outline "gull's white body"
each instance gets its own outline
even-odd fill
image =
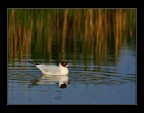
[[[67,75],[68,73],[69,72],[67,67],[69,66],[67,64],[66,61],[61,61],[61,63],[59,63],[59,66],[47,65],[43,65],[39,64],[29,61],[30,63],[35,65],[38,69],[40,69],[43,74],[46,75]]]
[[[61,66],[61,64],[58,65],[60,66],[47,65],[49,66],[43,65],[37,65],[36,67],[41,70],[41,72],[45,75],[67,75],[68,73],[68,69],[65,67]]]

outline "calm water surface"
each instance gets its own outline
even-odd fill
[[[14,59],[14,61],[8,62],[8,104],[136,104],[136,69],[135,52],[131,48],[127,46],[123,46],[120,50],[120,54],[118,58],[118,64],[113,64],[107,63],[114,59],[114,56],[108,56],[107,60],[105,60],[104,65],[98,66],[94,65],[96,60],[94,61],[92,55],[87,65],[84,65],[83,58],[83,54],[81,53],[76,56],[80,59],[74,64],[71,60],[71,55],[67,56],[67,60],[70,67],[69,70],[68,79],[67,83],[68,83],[66,88],[60,88],[59,85],[60,80],[63,76],[59,77],[55,76],[51,76],[46,78],[44,78],[39,70],[31,64],[27,62],[28,60],[49,65],[49,64],[58,65],[55,60],[51,59],[50,64],[43,59],[34,60],[36,59]]]

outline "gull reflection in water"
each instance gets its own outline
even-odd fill
[[[32,83],[33,85],[48,84],[57,84],[58,83],[60,88],[67,88],[70,83],[68,76],[69,75],[41,75],[40,78],[33,80]]]

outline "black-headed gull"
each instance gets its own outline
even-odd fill
[[[68,65],[66,61],[61,61],[59,64],[59,66],[47,65],[43,65],[39,64],[29,61],[28,60],[29,63],[34,64],[37,68],[41,70],[41,72],[45,75],[67,75],[69,71],[68,70]]]

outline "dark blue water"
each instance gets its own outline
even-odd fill
[[[107,55],[107,60],[104,60],[103,65],[95,65],[98,60],[94,60],[93,55],[89,56],[89,60],[86,66],[83,59],[84,55],[83,53],[77,54],[77,57],[80,59],[74,63],[71,59],[71,55],[67,55],[67,59],[69,67],[69,73],[67,77],[68,79],[68,83],[66,88],[59,88],[60,77],[52,76],[43,79],[42,73],[35,67],[31,64],[26,61],[31,61],[35,60],[38,63],[58,65],[57,61],[52,56],[50,62],[45,62],[45,59],[20,59],[22,60],[16,59],[8,62],[8,104],[47,104],[45,105],[54,104],[94,104],[98,105],[100,104],[104,105],[115,104],[137,104],[136,96],[137,98],[136,91],[136,55],[134,49],[128,46],[124,46],[120,48],[119,56],[116,59],[114,55]],[[26,56],[30,56],[27,53]]]

